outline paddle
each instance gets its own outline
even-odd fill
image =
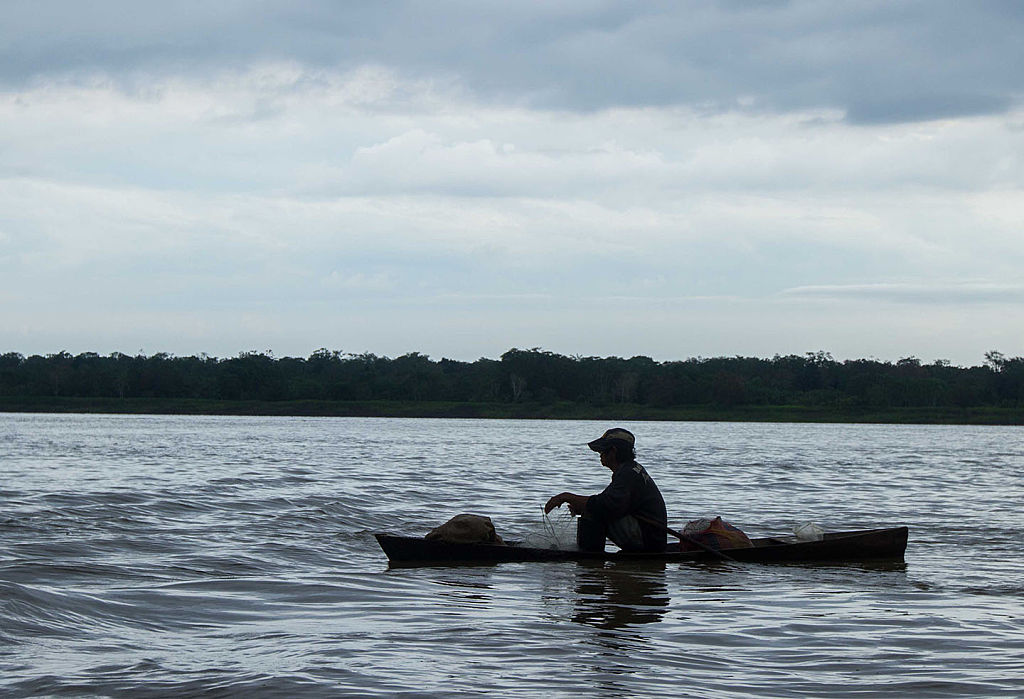
[[[733,562],[737,561],[721,551],[705,544],[695,538],[673,529],[659,522],[638,514],[632,514],[637,519],[651,525],[657,527],[667,533],[674,535],[682,541],[686,541],[723,560]]]

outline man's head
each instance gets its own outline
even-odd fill
[[[616,465],[635,460],[635,436],[627,430],[620,428],[613,428],[608,430],[599,438],[588,443],[588,445],[592,450],[601,454],[601,462],[607,467],[612,468]]]

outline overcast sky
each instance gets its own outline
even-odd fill
[[[109,352],[232,355],[249,349],[303,357],[320,347],[393,356],[411,352],[468,360],[533,346],[568,355],[684,358],[830,351],[836,359],[917,357],[980,365],[987,350],[1024,355],[1024,4],[1015,0],[558,2],[368,2],[203,0],[159,3],[6,0],[0,4],[0,353]]]

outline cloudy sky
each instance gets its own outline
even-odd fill
[[[513,346],[592,356],[765,356],[824,350],[839,359],[916,357],[980,365],[987,349],[1024,355],[1024,3],[1013,0],[710,1],[628,2],[226,0],[194,2],[6,0],[0,4],[0,351],[234,355],[250,349],[304,357],[319,347],[392,356],[414,351],[463,360],[497,356]]]

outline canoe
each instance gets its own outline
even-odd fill
[[[678,544],[670,544],[665,553],[627,553],[619,551],[588,552],[528,547],[512,542],[507,545],[449,543],[421,538],[377,533],[376,538],[392,566],[444,565],[458,563],[489,563],[543,561],[657,561],[673,562],[700,561],[721,561],[720,557],[705,551],[680,551]],[[889,528],[828,533],[819,541],[799,541],[792,537],[772,537],[752,539],[753,547],[725,549],[721,551],[737,562],[764,563],[809,562],[843,562],[873,560],[903,560],[908,538],[908,527]]]

